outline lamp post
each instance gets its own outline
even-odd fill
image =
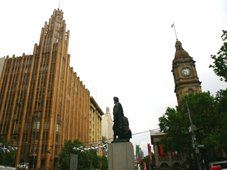
[[[200,162],[200,153],[196,137],[195,133],[196,127],[192,122],[190,111],[187,101],[186,104],[189,120],[190,121],[189,132],[191,133],[192,141],[192,146],[195,152],[196,161],[198,166],[198,169],[201,170],[202,170],[202,168]]]

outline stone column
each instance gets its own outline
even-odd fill
[[[134,157],[133,146],[131,142],[121,142],[117,143],[112,143],[108,145],[108,170],[134,170]]]

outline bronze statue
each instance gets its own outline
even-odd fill
[[[132,137],[131,130],[129,128],[129,123],[127,117],[124,116],[123,108],[120,102],[119,101],[118,97],[114,97],[113,100],[114,100],[113,115],[113,123],[114,121],[113,127],[114,137],[113,142],[129,142],[130,138]]]

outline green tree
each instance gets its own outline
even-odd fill
[[[213,64],[210,65],[211,69],[212,67],[214,71],[217,76],[219,76],[221,81],[223,81],[227,82],[227,42],[224,42],[225,43],[221,47],[220,49],[216,55],[211,55],[211,57],[213,60]],[[223,40],[224,41],[226,41],[227,39],[227,31],[224,31],[223,29],[223,35],[221,36]]]
[[[183,153],[188,152],[187,150],[189,149],[191,145],[190,140],[190,135],[188,132],[189,120],[188,122],[187,115],[181,112],[176,109],[172,108],[167,108],[166,112],[163,116],[159,118],[159,122],[160,130],[165,133],[166,133],[166,135],[162,142],[164,144],[166,152],[167,151],[172,151],[185,152]]]
[[[140,165],[141,169],[144,169],[144,161],[146,164],[147,169],[153,170],[156,169],[155,166],[155,158],[153,152],[152,154],[152,162],[150,165],[149,162],[148,156],[145,156],[142,160]]]
[[[107,159],[97,156],[96,150],[91,150],[93,149],[86,150],[86,149],[82,143],[80,141],[76,140],[77,141],[65,141],[64,147],[62,149],[60,156],[60,166],[61,170],[69,170],[70,162],[70,154],[74,154],[78,155],[78,170],[85,170],[96,169],[107,170]]]
[[[217,128],[217,133],[216,133],[219,143],[226,153],[227,151],[227,141],[226,143],[227,137],[227,123],[226,125],[227,119],[227,106],[226,108],[227,100],[227,89],[223,90],[220,90],[218,91],[216,96],[216,100],[218,104],[217,107],[217,111],[219,114],[221,118],[219,121],[219,125]],[[220,77],[221,80],[227,82],[227,30],[223,30],[223,34],[221,37],[223,41],[223,44],[220,49],[216,55],[211,55],[211,57],[213,60],[213,64],[210,65],[211,69],[212,67],[216,75]]]
[[[196,143],[206,146],[201,150],[204,156],[208,160],[213,160],[218,159],[222,156],[220,154],[222,149],[223,149],[227,139],[221,134],[226,134],[226,129],[223,129],[222,126],[227,117],[226,113],[218,111],[224,106],[219,103],[226,101],[226,93],[220,93],[219,97],[214,97],[208,92],[204,92],[197,94],[191,94],[185,97],[180,105],[176,109],[172,108],[167,108],[166,112],[163,116],[159,118],[159,125],[162,132],[166,133],[166,137],[163,139],[163,143],[165,144],[167,151],[176,151],[180,152],[189,153],[193,150],[192,146],[192,136],[188,129],[191,125],[189,118],[189,114],[190,114],[192,122],[196,127],[195,136],[196,134]],[[189,107],[189,113],[187,105]]]
[[[193,123],[197,128],[195,132],[196,138],[196,143],[201,144],[205,146],[204,148],[200,148],[202,155],[207,161],[213,161],[217,160],[226,159],[227,149],[227,106],[226,108],[227,100],[227,89],[223,89],[218,91],[215,97],[211,96],[209,92],[205,92],[198,94],[191,94],[185,97],[180,105],[175,108],[168,107],[165,114],[159,118],[159,122],[160,130],[166,133],[165,137],[162,141],[167,151],[176,151],[185,153],[189,153],[193,150],[192,139],[192,134],[189,133],[188,128],[191,124],[189,120],[189,112]],[[219,76],[221,81],[227,82],[227,31],[223,31],[223,35],[221,36],[224,42],[220,49],[216,55],[211,55],[213,62],[209,67],[213,68],[216,75]]]
[[[217,92],[216,98],[217,104],[217,112],[219,113],[220,117],[217,128],[217,136],[219,143],[225,152],[227,153],[227,122],[227,106],[226,108],[227,100],[227,89],[223,90],[221,90]]]
[[[102,156],[100,157],[99,155],[98,159],[99,157],[99,161],[101,169],[102,170],[108,170],[108,161],[106,156]]]
[[[10,145],[6,142],[2,136],[0,139],[0,165],[9,166],[15,167],[13,166],[15,166],[16,150],[15,148]]]

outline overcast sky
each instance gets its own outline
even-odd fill
[[[176,97],[174,91],[174,84],[172,72],[172,62],[175,52],[175,43],[176,39],[174,29],[170,27],[174,21],[178,39],[182,42],[183,47],[196,62],[196,67],[203,91],[209,91],[213,94],[220,89],[226,88],[226,83],[220,82],[218,78],[209,66],[212,62],[210,55],[217,53],[222,44],[221,36],[223,29],[227,29],[227,1],[223,0],[129,0],[61,0],[60,7],[63,11],[68,30],[70,30],[69,51],[71,58],[70,64],[78,75],[104,112],[109,106],[112,114],[113,100],[113,96],[118,96],[123,107],[125,115],[128,117],[132,133],[136,133],[158,128],[158,118],[164,114],[167,107],[175,107],[177,103]],[[0,57],[11,55],[21,56],[23,53],[28,54],[32,54],[35,43],[39,43],[40,33],[45,21],[48,21],[52,14],[54,9],[59,8],[59,1],[55,0],[8,0],[0,2]]]

